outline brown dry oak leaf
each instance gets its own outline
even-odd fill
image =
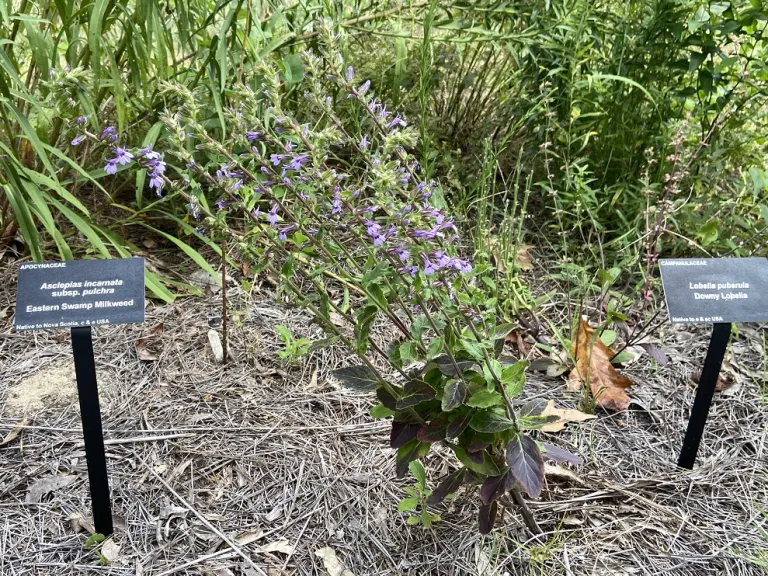
[[[568,381],[568,389],[577,389],[588,380],[593,397],[598,405],[608,410],[617,411],[622,411],[628,408],[630,400],[624,389],[632,385],[632,381],[617,372],[609,360],[613,357],[614,352],[595,336],[594,331],[585,321],[581,321],[576,334],[572,341],[572,347],[571,352],[576,361],[576,366],[569,376]]]

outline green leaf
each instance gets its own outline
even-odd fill
[[[419,500],[416,498],[405,498],[399,502],[398,507],[398,512],[404,512],[409,511],[414,509],[418,506]],[[409,524],[411,519],[415,517],[413,517],[409,518]]]
[[[355,341],[356,345],[356,351],[360,356],[364,356],[368,348],[370,332],[375,321],[378,311],[377,306],[371,305],[363,307],[358,311],[354,328]]]
[[[438,355],[443,350],[444,346],[444,341],[442,337],[437,337],[430,340],[427,351],[427,359],[432,359]]]
[[[483,361],[484,357],[484,350],[482,346],[476,342],[468,340],[462,339],[460,343],[464,350],[470,354],[474,358],[479,361]]]
[[[443,392],[442,405],[442,409],[444,412],[448,412],[462,405],[466,399],[467,391],[466,384],[461,380],[453,380],[447,384]]]
[[[768,226],[768,205],[762,204],[760,206],[760,212],[766,226]]]
[[[482,409],[489,408],[496,405],[500,405],[503,403],[503,399],[501,395],[494,391],[490,391],[485,388],[481,388],[474,393],[467,402],[468,406]]]
[[[101,44],[104,40],[102,31],[103,23],[107,9],[110,4],[110,0],[95,0],[92,6],[88,31],[88,42],[90,53],[90,62],[95,78],[100,78]]]
[[[501,379],[503,386],[504,384],[506,394],[511,398],[514,398],[518,396],[523,392],[525,384],[525,370],[530,363],[526,360],[521,360],[512,365],[505,367],[502,372]]]
[[[417,516],[409,516],[406,521],[408,525],[418,525],[420,522],[420,518]]]
[[[396,457],[396,474],[398,478],[404,477],[409,468],[409,463],[425,455],[430,450],[430,444],[422,443],[415,439],[414,439],[399,448],[398,449]]]
[[[379,379],[374,371],[366,365],[358,365],[343,368],[332,371],[331,375],[338,379],[346,386],[359,391],[371,391],[376,389]]]
[[[706,59],[706,54],[705,54],[695,51],[691,53],[689,63],[689,68],[688,68],[690,72],[696,71]]]
[[[416,479],[422,489],[426,488],[426,475],[425,470],[423,466],[420,462],[416,460],[409,464],[409,469],[411,473]]]
[[[702,90],[705,94],[709,94],[712,90],[713,86],[713,78],[712,73],[708,70],[704,69],[700,69],[698,74],[699,84],[699,89]]]
[[[388,310],[388,303],[384,295],[382,288],[377,284],[370,284],[367,288],[368,298],[369,296],[370,301],[383,311]]]
[[[382,404],[380,403],[373,406],[370,410],[370,414],[372,418],[377,419],[385,418],[393,416],[394,412]]]
[[[604,345],[610,347],[616,341],[617,335],[615,331],[611,330],[605,330],[601,333],[600,338]]]
[[[471,419],[469,424],[470,428],[479,432],[494,433],[500,432],[514,428],[514,423],[506,417],[495,412],[486,410],[476,412]]]
[[[284,74],[286,82],[289,84],[297,84],[303,81],[304,77],[304,66],[298,54],[288,54],[283,59]]]
[[[457,446],[450,446],[456,456],[462,463],[468,469],[479,474],[490,476],[494,476],[500,474],[500,470],[487,453],[488,452],[483,451],[483,463],[479,464],[469,458],[465,450]]]

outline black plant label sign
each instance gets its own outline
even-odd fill
[[[674,323],[715,323],[760,322],[768,321],[768,259],[759,257],[749,258],[686,259],[663,259],[659,261],[666,302],[670,319]]]
[[[140,258],[105,260],[83,260],[59,262],[25,263],[19,265],[15,325],[16,330],[37,330],[108,324],[139,323],[144,322],[144,260]]]

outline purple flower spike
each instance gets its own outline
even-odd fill
[[[360,150],[366,150],[368,147],[369,143],[367,134],[361,138],[359,145]]]
[[[251,143],[256,141],[260,139],[262,134],[261,132],[257,131],[246,131],[246,139]]]
[[[86,124],[87,122],[87,117],[85,116],[78,116],[74,121],[75,125],[78,126],[82,126]]]
[[[275,202],[271,207],[269,212],[267,216],[267,220],[272,227],[276,226],[279,219],[277,214],[278,206]]]
[[[79,135],[74,138],[71,142],[72,147],[73,146],[77,146],[85,140],[86,136],[86,135],[82,134],[84,135]]]
[[[352,66],[349,66],[346,71],[346,73],[345,77],[347,82],[351,82],[353,80],[354,76],[354,70]]]
[[[369,89],[371,84],[370,80],[366,80],[365,83],[360,86],[357,90],[357,91],[360,96],[364,96],[367,92]]]

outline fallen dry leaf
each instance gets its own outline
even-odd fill
[[[530,251],[535,246],[531,245],[525,244],[518,247],[518,250],[515,265],[521,270],[528,271],[533,269],[533,260]],[[497,237],[492,237],[489,241],[489,246],[496,268],[500,272],[505,272],[507,263],[505,258],[506,254],[502,255],[499,246],[499,242]]]
[[[572,422],[581,422],[598,418],[594,415],[587,414],[575,409],[561,409],[555,408],[553,400],[549,400],[545,408],[540,414],[540,416],[555,416],[559,419],[546,423],[541,429],[542,432],[549,432],[551,433],[558,432],[564,429],[567,423]]]
[[[526,357],[530,351],[530,346],[524,339],[523,335],[517,330],[513,330],[505,337],[505,341],[507,344],[514,345],[518,348],[520,357]]]
[[[152,361],[157,360],[158,357],[156,353],[150,349],[150,344],[154,344],[156,337],[162,334],[164,326],[162,322],[150,328],[145,335],[138,339],[136,343],[136,350],[139,359],[143,361]]]
[[[726,390],[733,386],[736,382],[735,378],[731,375],[726,375],[721,372],[718,376],[717,382],[715,387],[715,391],[721,392]],[[701,377],[701,372],[697,370],[693,373],[691,377],[692,381],[698,385]]]
[[[544,472],[545,476],[550,476],[570,480],[576,484],[582,486],[586,485],[580,477],[570,470],[560,466],[546,463],[544,465]]]
[[[278,552],[289,555],[293,554],[294,548],[287,539],[282,539],[272,542],[260,547],[259,551],[263,553]]]
[[[29,419],[25,418],[15,427],[8,433],[2,441],[0,441],[0,446],[10,443],[18,437],[24,429],[25,426],[29,425],[31,421]]]
[[[526,271],[533,269],[533,260],[530,251],[535,246],[531,245],[524,244],[518,248],[517,260],[517,264],[520,269]]]
[[[121,546],[116,544],[111,538],[103,543],[100,549],[101,554],[108,560],[110,564],[115,563],[120,557],[120,552]]]
[[[579,325],[576,336],[573,340],[571,353],[576,358],[576,366],[569,376],[567,385],[569,389],[579,389],[585,381],[589,382],[591,391],[596,403],[607,410],[622,411],[627,409],[630,401],[629,397],[624,389],[632,385],[632,381],[616,372],[610,361],[614,354],[612,350],[594,336],[594,331],[583,319]]]
[[[346,568],[346,566],[339,561],[334,550],[328,546],[315,551],[315,555],[323,560],[323,562],[325,569],[330,576],[356,576],[351,571]]]
[[[236,543],[241,546],[245,546],[263,537],[263,530],[259,529],[254,531],[247,531],[239,535],[235,539]]]
[[[29,487],[25,500],[26,503],[39,503],[43,497],[49,493],[66,487],[73,483],[78,477],[74,475],[62,475],[58,476],[51,476],[40,479],[36,481]]]

